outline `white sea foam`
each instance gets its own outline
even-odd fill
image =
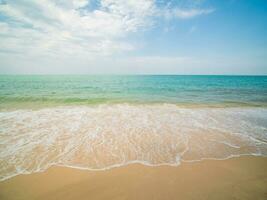
[[[20,110],[0,113],[0,181],[16,175],[43,171],[54,165],[64,166],[82,169],[101,170],[127,165],[133,163],[140,163],[153,166],[164,165],[178,165],[182,162],[191,162],[206,159],[223,159],[245,155],[267,156],[267,108],[183,108],[170,104],[148,105],[135,105],[119,104],[117,105],[102,105],[91,107],[84,106],[52,108],[37,110]]]

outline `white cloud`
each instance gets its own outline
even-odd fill
[[[186,19],[213,12],[211,9],[206,10],[200,9],[182,10],[178,8],[170,8],[166,10],[158,6],[156,0],[99,0],[98,4],[92,4],[94,0],[5,0],[4,3],[0,1],[0,31],[0,54],[4,57],[18,55],[28,60],[35,60],[39,57],[68,60],[73,59],[93,59],[118,53],[131,51],[136,49],[135,45],[128,40],[128,36],[139,31],[148,29],[155,25],[155,19],[164,15],[174,18],[181,18]],[[134,60],[137,62],[144,62],[139,60]],[[147,57],[146,62],[150,62]],[[162,59],[157,61],[162,62]],[[170,62],[166,60],[163,62]]]
[[[77,8],[85,7],[89,2],[86,0],[73,0],[71,1],[74,7]]]
[[[183,19],[188,19],[196,17],[202,15],[206,15],[214,12],[216,10],[212,9],[195,9],[197,8],[187,9],[176,8],[174,9],[167,9],[164,14],[164,16],[168,19],[176,18]]]
[[[128,33],[134,32],[149,25],[149,17],[153,12],[154,0],[148,0],[123,1],[113,0],[102,0],[100,7],[92,11],[78,9],[83,7],[91,2],[84,0],[59,1],[45,0],[37,0],[21,1],[5,1],[8,3],[0,5],[0,13],[8,18],[8,23],[1,24],[1,29],[5,30],[6,34],[0,38],[1,42],[0,49],[13,49],[31,54],[38,53],[52,54],[61,52],[62,54],[69,53],[83,54],[87,52],[89,56],[97,53],[108,54],[115,52],[119,50],[124,51],[132,50],[134,47],[126,42],[124,40]]]
[[[195,9],[187,10],[175,9],[174,11],[174,15],[179,18],[191,18],[195,17],[199,15],[206,15],[211,13],[214,12],[214,9]]]
[[[9,28],[8,24],[4,22],[0,22],[0,33],[4,34],[8,33]]]

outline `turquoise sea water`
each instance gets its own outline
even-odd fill
[[[105,103],[172,103],[182,105],[227,106],[267,106],[267,76],[166,76],[101,76],[77,75],[0,75],[0,108],[41,107],[57,105],[85,105]]]
[[[0,182],[7,179],[20,174],[26,174],[43,171],[55,165],[91,170],[103,170],[135,163],[139,163],[150,166],[167,165],[177,166],[182,162],[196,162],[205,159],[226,159],[245,155],[258,156],[267,156],[267,77],[260,76],[117,76],[0,76]]]

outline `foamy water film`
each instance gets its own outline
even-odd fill
[[[94,170],[101,170],[133,163],[140,163],[148,165],[178,165],[182,162],[197,161],[204,159],[224,159],[235,156],[246,155],[267,155],[267,108],[185,108],[172,104],[137,105],[125,104],[102,104],[94,106],[67,106],[37,109],[38,110],[23,109],[4,111],[0,112],[0,181],[19,174],[24,174],[42,171],[53,165],[57,165]]]

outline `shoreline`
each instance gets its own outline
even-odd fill
[[[26,175],[20,175],[0,182],[0,198],[4,200],[9,199],[97,199],[176,199],[236,199],[232,196],[236,194],[237,199],[263,199],[267,198],[267,157],[255,156],[243,156],[236,158],[232,158],[224,160],[206,160],[198,162],[190,163],[181,162],[180,166],[159,166],[155,167],[145,166],[141,164],[132,164],[101,171],[82,170],[66,167],[54,166],[45,171]],[[194,190],[199,187],[204,187],[200,190]],[[215,189],[216,193],[210,190]],[[163,198],[168,194],[168,198]],[[206,198],[198,198],[202,196]]]
[[[123,164],[116,164],[102,168],[90,168],[82,167],[67,165],[53,164],[46,169],[41,169],[43,170],[33,172],[25,173],[21,173],[14,175],[12,175],[8,177],[1,180],[0,179],[0,183],[16,177],[19,176],[29,175],[34,174],[43,173],[52,168],[68,168],[76,170],[88,171],[93,172],[98,172],[111,170],[119,168],[127,167],[133,165],[140,165],[146,167],[152,167],[150,168],[157,167],[178,167],[183,164],[184,165],[185,164],[192,163],[192,164],[205,161],[204,162],[209,161],[207,162],[214,161],[224,161],[226,160],[239,158],[246,157],[259,157],[266,158],[267,160],[267,156],[266,156],[259,154],[245,154],[243,155],[232,155],[225,158],[204,158],[197,160],[180,160],[179,162],[171,164],[171,163],[152,164],[144,161],[140,161],[138,160],[134,161],[130,161]]]

